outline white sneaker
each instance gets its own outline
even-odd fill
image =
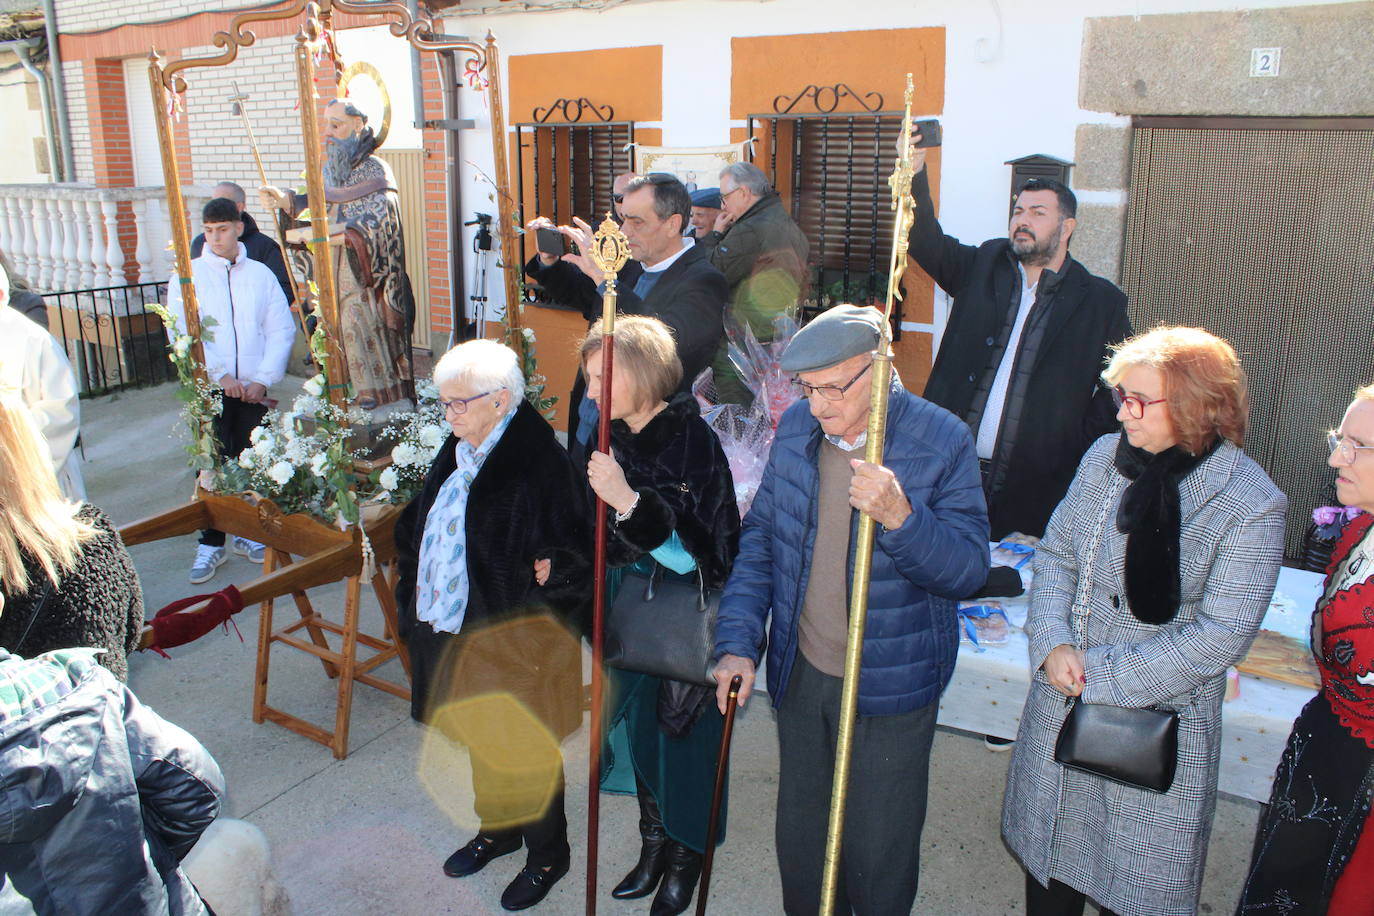
[[[226,562],[228,558],[224,547],[198,544],[195,559],[190,571],[189,580],[192,584],[200,584],[212,579],[218,568]]]
[[[244,557],[257,564],[262,564],[265,558],[265,545],[243,537],[235,536],[233,540],[233,551],[236,555]]]

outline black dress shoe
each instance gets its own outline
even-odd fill
[[[466,845],[453,853],[444,863],[443,870],[447,876],[458,878],[477,873],[494,859],[515,852],[521,848],[523,841],[518,834],[504,841],[494,837],[479,834]]]
[[[703,865],[703,856],[682,844],[671,840],[667,845],[667,867],[660,886],[651,906],[650,916],[677,916],[688,909]]]
[[[532,907],[542,901],[551,889],[569,871],[569,861],[565,860],[546,869],[528,863],[502,893],[501,904],[506,911],[517,911]]]

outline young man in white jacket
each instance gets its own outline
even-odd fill
[[[203,229],[206,243],[201,255],[192,261],[192,276],[201,319],[213,319],[214,325],[207,329],[203,343],[207,375],[223,389],[223,411],[214,424],[219,456],[237,457],[250,443],[250,432],[259,425],[269,407],[267,390],[284,377],[296,330],[287,302],[274,273],[262,263],[249,259],[240,238],[244,228],[237,206],[230,199],[214,198],[203,208]],[[189,579],[195,585],[209,580],[226,560],[224,532],[208,529],[202,532]],[[174,276],[169,284],[168,308],[184,330],[185,322],[180,281]],[[235,537],[235,551],[259,563],[265,550],[259,543]]]

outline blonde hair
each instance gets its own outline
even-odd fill
[[[1129,368],[1141,366],[1153,367],[1162,374],[1170,419],[1180,446],[1191,454],[1202,454],[1219,436],[1242,447],[1248,423],[1248,389],[1246,375],[1234,350],[1227,341],[1201,328],[1179,327],[1159,327],[1131,338],[1116,346],[1108,366],[1101,376],[1108,385],[1116,386]]]
[[[614,371],[626,371],[635,379],[641,401],[637,408],[670,399],[682,381],[683,371],[672,332],[665,323],[655,317],[635,315],[621,315],[616,318],[614,332]],[[579,346],[581,363],[584,367],[590,357],[601,351],[603,339],[602,322],[597,319]]]
[[[0,476],[0,584],[9,595],[26,593],[32,584],[24,562],[26,556],[31,557],[53,583],[74,566],[80,554],[80,545],[96,533],[93,526],[76,516],[80,506],[63,498],[44,443],[27,407],[11,395],[0,395],[0,467],[5,469]]]
[[[1358,400],[1374,400],[1374,383],[1358,388],[1353,399]]]

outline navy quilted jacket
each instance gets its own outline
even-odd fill
[[[876,532],[859,693],[860,715],[896,715],[934,703],[951,677],[957,652],[956,601],[983,586],[989,568],[988,519],[973,440],[967,426],[947,411],[894,385],[890,399],[884,465],[895,472],[914,511],[899,529]],[[760,489],[743,524],[739,552],[721,601],[716,636],[716,654],[735,654],[759,662],[769,615],[768,690],[775,707],[786,689],[797,651],[797,627],[810,572],[818,505],[818,455],[822,434],[805,401],[793,406],[783,415]],[[850,582],[854,561],[852,543],[859,513],[851,512]]]

